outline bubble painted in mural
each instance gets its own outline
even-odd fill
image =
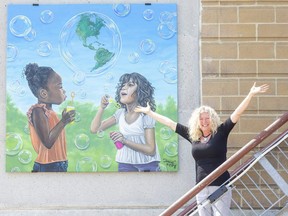
[[[102,130],[99,130],[99,132],[98,130],[96,134],[98,138],[103,138],[105,134],[106,133]]]
[[[90,76],[98,76],[107,72],[107,69],[113,66],[116,62],[120,53],[122,44],[120,31],[119,31],[118,27],[112,19],[107,16],[100,13],[92,12],[83,12],[73,17],[65,23],[60,34],[60,53],[64,61],[71,70],[75,72],[83,72]]]
[[[105,80],[108,82],[110,82],[110,83],[114,81],[114,75],[111,73],[107,73],[105,76]]]
[[[112,161],[111,157],[107,155],[102,155],[104,156],[101,156],[100,162],[100,166],[105,169],[107,169],[111,166],[112,162]]]
[[[161,12],[159,17],[160,25],[158,26],[161,26],[163,33],[163,35],[167,35],[168,36],[169,31],[171,31],[170,34],[177,32],[177,15],[176,13],[172,13],[167,11],[162,11],[164,12]],[[159,30],[159,27],[158,28]]]
[[[43,42],[40,42],[38,46],[37,53],[41,56],[45,57],[51,55],[52,51],[52,44],[50,42],[46,41],[41,41]]]
[[[143,13],[143,18],[148,21],[152,20],[154,17],[154,11],[150,9],[146,9]]]
[[[86,79],[86,74],[82,72],[75,72],[73,75],[73,83],[76,85],[80,86],[84,84]]]
[[[92,158],[88,157],[85,157],[77,161],[76,168],[76,172],[97,172],[98,167],[97,164]]]
[[[19,162],[23,164],[29,164],[32,160],[32,155],[31,151],[24,149],[23,150],[19,152],[18,157]]]
[[[24,36],[24,39],[27,41],[31,41],[35,40],[37,34],[35,30],[33,29],[31,29],[31,30],[28,34]]]
[[[141,41],[139,46],[141,51],[145,54],[147,55],[151,54],[155,51],[156,47],[156,46],[153,40],[149,39],[145,39]]]
[[[77,93],[77,95],[78,95],[80,99],[84,99],[87,98],[87,93],[84,89],[80,89]]]
[[[176,84],[177,82],[177,68],[173,67],[169,67],[171,68],[168,68],[164,74],[164,81],[169,84]]]
[[[21,136],[19,134],[11,132],[8,132],[6,135],[6,154],[10,156],[12,156],[16,155],[22,150],[23,146],[23,142]]]
[[[21,15],[19,15],[12,18],[9,24],[9,28],[12,34],[17,37],[23,37],[27,35],[31,30],[32,28],[32,24],[29,18],[25,16]]]
[[[169,25],[161,23],[161,25],[160,23],[157,30],[160,37],[164,39],[168,39],[172,38],[175,34],[175,32],[170,29],[169,26]]]
[[[7,61],[10,61],[11,62],[15,60],[18,54],[18,50],[16,46],[12,44],[8,44],[7,47],[6,55]]]
[[[74,138],[74,143],[76,147],[80,150],[84,150],[88,148],[90,143],[90,139],[89,138],[86,134],[83,133],[81,134],[76,135],[75,140]]]
[[[170,61],[166,60],[164,61],[162,61],[159,66],[159,72],[164,74],[168,68],[172,67],[172,63]]]
[[[50,10],[45,10],[40,13],[40,18],[41,22],[46,23],[44,24],[48,24],[52,22],[53,22],[54,18],[54,13]]]
[[[140,56],[137,52],[133,52],[129,54],[128,59],[130,63],[135,64],[139,62],[140,60]]]
[[[76,111],[75,116],[75,122],[80,122],[81,120],[81,114],[80,113]]]
[[[127,16],[130,12],[130,4],[113,4],[113,9],[114,13],[118,16],[123,17]]]
[[[176,142],[170,142],[166,144],[165,147],[165,154],[170,157],[173,157],[177,155],[178,153],[178,146]]]
[[[166,127],[162,127],[160,130],[160,137],[165,140],[170,139],[172,135],[172,130],[170,128]]]

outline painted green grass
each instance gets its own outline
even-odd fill
[[[117,130],[117,126],[110,128],[104,132],[99,134],[90,134],[90,124],[98,108],[94,104],[88,103],[82,103],[74,102],[77,114],[76,122],[65,127],[67,143],[67,152],[69,163],[68,172],[116,172],[118,166],[115,160],[115,155],[117,150],[109,136],[109,132]],[[6,117],[6,172],[31,172],[36,155],[31,144],[29,132],[27,129],[27,118],[25,113],[20,112],[18,108],[14,105],[9,96],[7,96]],[[175,133],[163,125],[156,123],[156,139],[161,157],[161,171],[178,171],[178,139]],[[157,104],[157,112],[170,118],[177,121],[177,106],[173,97],[168,97],[165,104]],[[104,114],[104,118],[112,115],[116,109],[113,105],[109,105]],[[19,148],[14,148],[16,142],[22,143]],[[64,102],[59,108],[59,113],[66,105]],[[77,144],[82,148],[77,148]]]

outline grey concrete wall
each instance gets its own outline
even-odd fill
[[[194,162],[191,156],[191,147],[188,142],[179,137],[179,171],[174,173],[85,173],[81,174],[73,173],[41,173],[34,175],[27,173],[5,173],[5,166],[5,103],[6,85],[5,81],[6,55],[6,7],[7,3],[20,4],[26,4],[37,3],[41,4],[96,3],[119,3],[118,1],[92,0],[40,0],[36,1],[24,0],[0,0],[0,69],[1,73],[0,82],[0,163],[0,215],[35,215],[39,216],[66,215],[72,216],[77,215],[159,215],[167,207],[188,191],[195,183],[195,178]],[[199,44],[199,32],[200,4],[198,0],[165,0],[150,0],[149,3],[177,3],[178,7],[178,69],[179,75],[178,82],[179,122],[186,124],[189,118],[192,109],[199,105],[200,99]],[[147,1],[139,0],[121,1],[121,3],[146,3]]]

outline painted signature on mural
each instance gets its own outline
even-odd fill
[[[168,160],[164,158],[163,161],[166,165],[166,166],[176,168],[177,164],[176,160],[171,160],[173,161],[169,160]]]

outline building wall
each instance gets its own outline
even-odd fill
[[[288,84],[287,72],[288,44],[288,3],[284,1],[230,0],[191,0],[151,0],[150,3],[178,3],[178,68],[179,122],[186,124],[192,110],[202,103],[214,107],[224,120],[233,111],[248,92],[254,81],[258,84],[267,83],[271,86],[267,93],[255,97],[242,117],[235,127],[229,140],[229,156],[235,152],[287,110]],[[0,119],[3,123],[0,129],[0,215],[41,215],[94,215],[157,215],[193,187],[195,182],[194,162],[190,153],[191,147],[186,141],[179,137],[179,171],[175,173],[124,173],[63,174],[57,173],[45,174],[5,173],[5,96],[6,20],[6,4],[60,4],[81,3],[86,4],[118,3],[118,1],[92,0],[35,0],[1,0],[0,5],[0,68],[1,72],[0,85],[0,113]],[[121,1],[121,3],[147,3],[142,0]]]
[[[179,171],[174,173],[83,173],[79,174],[73,173],[39,173],[35,174],[23,173],[5,173],[5,117],[6,102],[5,98],[6,78],[5,70],[6,66],[6,39],[7,23],[6,16],[6,4],[70,4],[74,3],[87,4],[119,3],[119,1],[95,0],[6,0],[0,0],[0,7],[0,88],[0,119],[1,123],[0,131],[0,215],[19,215],[23,216],[30,215],[44,216],[49,215],[85,215],[89,216],[102,215],[157,215],[189,190],[195,183],[195,177],[194,162],[191,156],[191,147],[185,139],[179,138]],[[199,43],[199,26],[200,2],[196,0],[189,1],[185,0],[151,0],[150,3],[178,3],[178,66],[179,76],[178,80],[179,106],[179,121],[186,124],[192,109],[200,105]],[[148,3],[143,0],[124,0],[120,3]]]
[[[258,95],[253,98],[249,106],[233,130],[229,140],[229,155],[233,154],[273,122],[287,110],[288,106],[288,60],[288,2],[279,0],[274,1],[258,0],[202,0],[201,25],[201,61],[202,103],[210,105],[220,113],[223,120],[228,117],[248,93],[253,82],[257,82],[257,86],[267,82],[271,86],[267,93]],[[281,127],[272,137],[265,140],[261,146],[265,146],[264,145],[283,130]],[[245,161],[250,154],[241,161]],[[260,184],[260,180],[255,180]]]

